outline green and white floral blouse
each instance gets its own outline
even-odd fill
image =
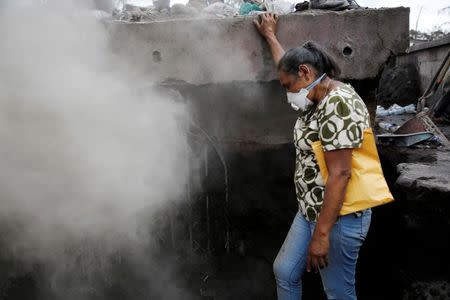
[[[294,130],[294,141],[296,149],[296,166],[294,179],[297,197],[300,211],[308,221],[317,221],[323,202],[325,187],[311,144],[315,141],[320,140],[323,146],[324,151],[329,151],[347,148],[359,148],[362,143],[364,129],[370,127],[369,113],[364,102],[350,85],[343,85],[331,91],[317,106],[312,107],[301,115],[296,122]]]

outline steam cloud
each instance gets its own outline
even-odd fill
[[[99,278],[107,285],[114,265],[111,261],[122,259],[125,252],[132,263],[132,270],[121,276],[137,276],[151,285],[151,278],[165,276],[148,273],[153,262],[147,250],[152,247],[148,227],[151,220],[167,204],[182,198],[188,174],[186,132],[185,122],[189,116],[186,106],[148,88],[151,83],[143,81],[139,75],[133,72],[110,51],[107,30],[85,10],[88,4],[65,0],[49,2],[48,6],[17,9],[3,8],[0,12],[0,129],[0,234],[1,256],[6,259],[14,259],[29,267],[28,271],[38,264],[44,268],[40,274],[45,274],[43,281],[49,290],[41,291],[41,299],[62,299],[113,298],[96,291],[95,281]],[[174,296],[167,292],[163,298],[169,299]],[[149,295],[139,295],[147,300]]]

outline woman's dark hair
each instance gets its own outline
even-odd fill
[[[278,69],[287,73],[297,75],[299,71],[299,64],[309,64],[318,72],[317,76],[326,73],[330,77],[334,78],[339,76],[340,72],[340,69],[332,57],[321,47],[314,42],[308,41],[300,47],[293,48],[287,51],[281,59],[278,65]]]

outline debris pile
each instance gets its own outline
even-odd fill
[[[382,133],[392,133],[396,131],[401,125],[411,118],[411,114],[416,114],[416,108],[414,104],[412,104],[405,106],[401,106],[397,104],[394,104],[388,108],[384,108],[383,106],[378,105],[376,109],[376,124]]]
[[[381,106],[377,106],[376,113],[376,128],[378,133],[377,137],[380,144],[390,144],[398,146],[412,146],[428,148],[440,148],[443,144],[439,138],[439,134],[434,134],[433,131],[423,130],[419,130],[416,132],[399,132],[399,129],[408,122],[412,122],[413,117],[416,113],[416,106],[412,104],[405,106],[401,106],[397,104],[394,104],[386,109]]]
[[[123,5],[115,8],[112,13],[112,19],[116,21],[127,22],[149,22],[161,20],[183,18],[208,18],[213,17],[224,18],[242,16],[255,15],[266,12],[274,13],[281,15],[313,9],[336,10],[340,10],[360,8],[353,0],[311,0],[311,2],[306,1],[296,4],[294,4],[286,0],[243,0],[229,1],[226,3],[219,1],[193,0],[189,0],[187,4],[178,4],[170,5],[170,0],[154,0],[153,5],[147,6],[139,6],[128,4]]]
[[[403,107],[395,103],[387,109],[377,105],[376,115],[378,128],[390,134],[381,134],[377,136],[379,142],[385,144],[390,144],[398,146],[411,146],[425,142],[425,147],[430,148],[440,148],[438,147],[450,148],[450,142],[447,137],[435,123],[435,121],[445,129],[450,109],[450,52],[448,52],[436,73],[422,97],[417,101],[417,113],[413,118],[406,120],[402,115],[416,112],[415,104],[411,104]]]

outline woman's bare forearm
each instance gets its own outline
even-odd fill
[[[274,61],[277,66],[279,62],[283,56],[285,52],[283,48],[279,42],[275,34],[269,36],[268,37],[267,35],[266,40],[270,48],[272,55]]]

